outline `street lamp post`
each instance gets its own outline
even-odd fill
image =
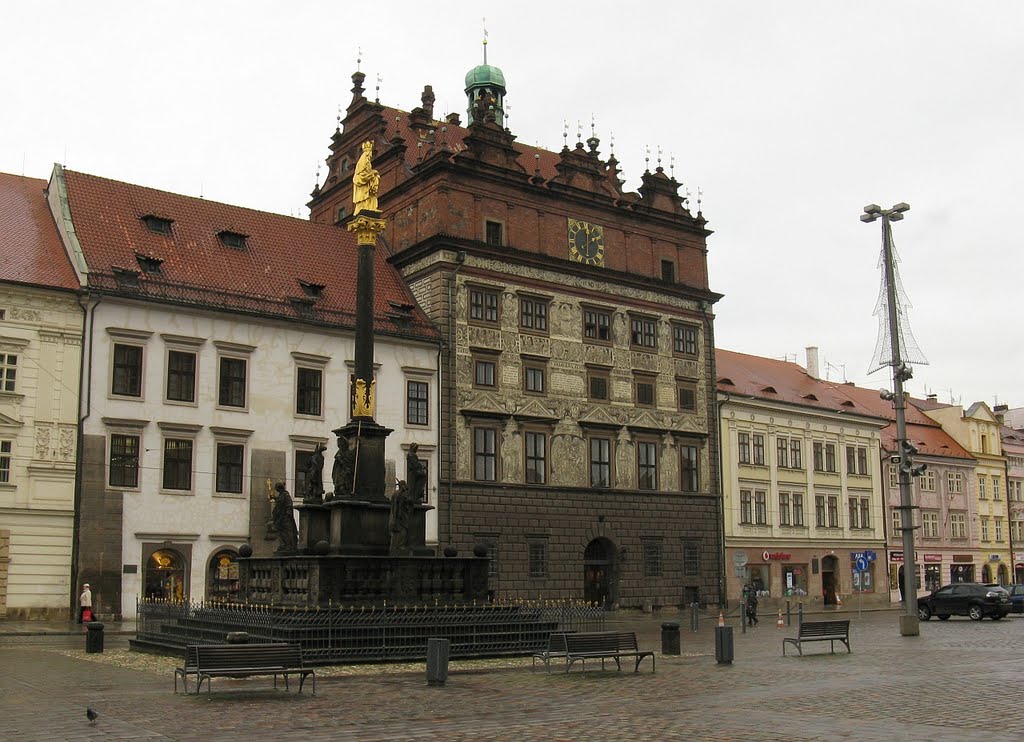
[[[903,213],[909,210],[909,205],[902,202],[885,211],[875,204],[865,206],[860,219],[867,223],[882,218],[883,234],[883,257],[887,298],[889,329],[894,390],[891,394],[883,390],[882,397],[893,401],[896,417],[898,454],[892,460],[899,465],[900,510],[903,551],[903,591],[905,613],[900,616],[900,633],[904,636],[919,636],[919,626],[916,578],[917,572],[914,541],[914,525],[912,497],[912,479],[924,472],[926,465],[914,466],[913,457],[918,451],[907,438],[906,419],[906,401],[902,384],[912,377],[912,370],[902,357],[901,340],[891,230],[891,222],[903,220]]]

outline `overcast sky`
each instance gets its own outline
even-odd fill
[[[508,82],[509,128],[523,142],[559,150],[567,120],[571,147],[580,121],[586,139],[592,118],[605,156],[612,140],[629,190],[638,187],[648,145],[652,170],[662,148],[662,164],[693,192],[703,189],[703,212],[708,221],[711,288],[725,295],[716,308],[717,345],[732,350],[805,363],[804,346],[820,347],[822,375],[871,387],[890,386],[887,370],[867,375],[876,340],[881,228],[858,221],[863,205],[908,202],[912,209],[893,227],[913,332],[930,365],[916,367],[910,391],[968,405],[978,400],[1024,407],[1024,333],[1013,303],[1024,277],[1018,209],[1024,200],[1024,5],[1018,2],[656,2],[299,2],[61,2],[7,4],[0,33],[0,171],[47,178],[55,161],[82,172],[303,218],[319,164],[326,156],[339,104],[347,107],[359,48],[371,98],[380,75],[380,102],[406,110],[418,105],[424,83],[434,86],[436,115],[465,110],[464,74],[482,60],[483,15],[489,32],[488,61],[502,69]]]

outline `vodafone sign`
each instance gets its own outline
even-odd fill
[[[791,553],[777,552],[770,552],[766,550],[762,552],[762,559],[765,561],[783,561],[791,559]]]

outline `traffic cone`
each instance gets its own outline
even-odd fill
[[[783,616],[781,610],[779,610],[778,615],[777,624],[777,628],[781,629],[784,628]]]
[[[725,627],[725,625],[724,616],[722,611],[721,610],[718,619],[718,627]]]

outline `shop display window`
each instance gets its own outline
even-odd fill
[[[801,565],[783,565],[782,570],[782,588],[784,596],[805,596],[808,594],[807,589],[807,577],[808,571],[806,563]]]
[[[748,584],[752,585],[758,597],[770,597],[770,572],[769,565],[748,565],[748,572],[749,575]]]
[[[851,584],[854,592],[874,592],[874,583],[873,574],[875,566],[873,562],[869,562],[868,569],[862,572],[856,569],[852,569],[852,575]]]
[[[925,589],[929,591],[934,591],[938,589],[942,586],[942,582],[941,565],[935,564],[930,564],[925,566]]]

